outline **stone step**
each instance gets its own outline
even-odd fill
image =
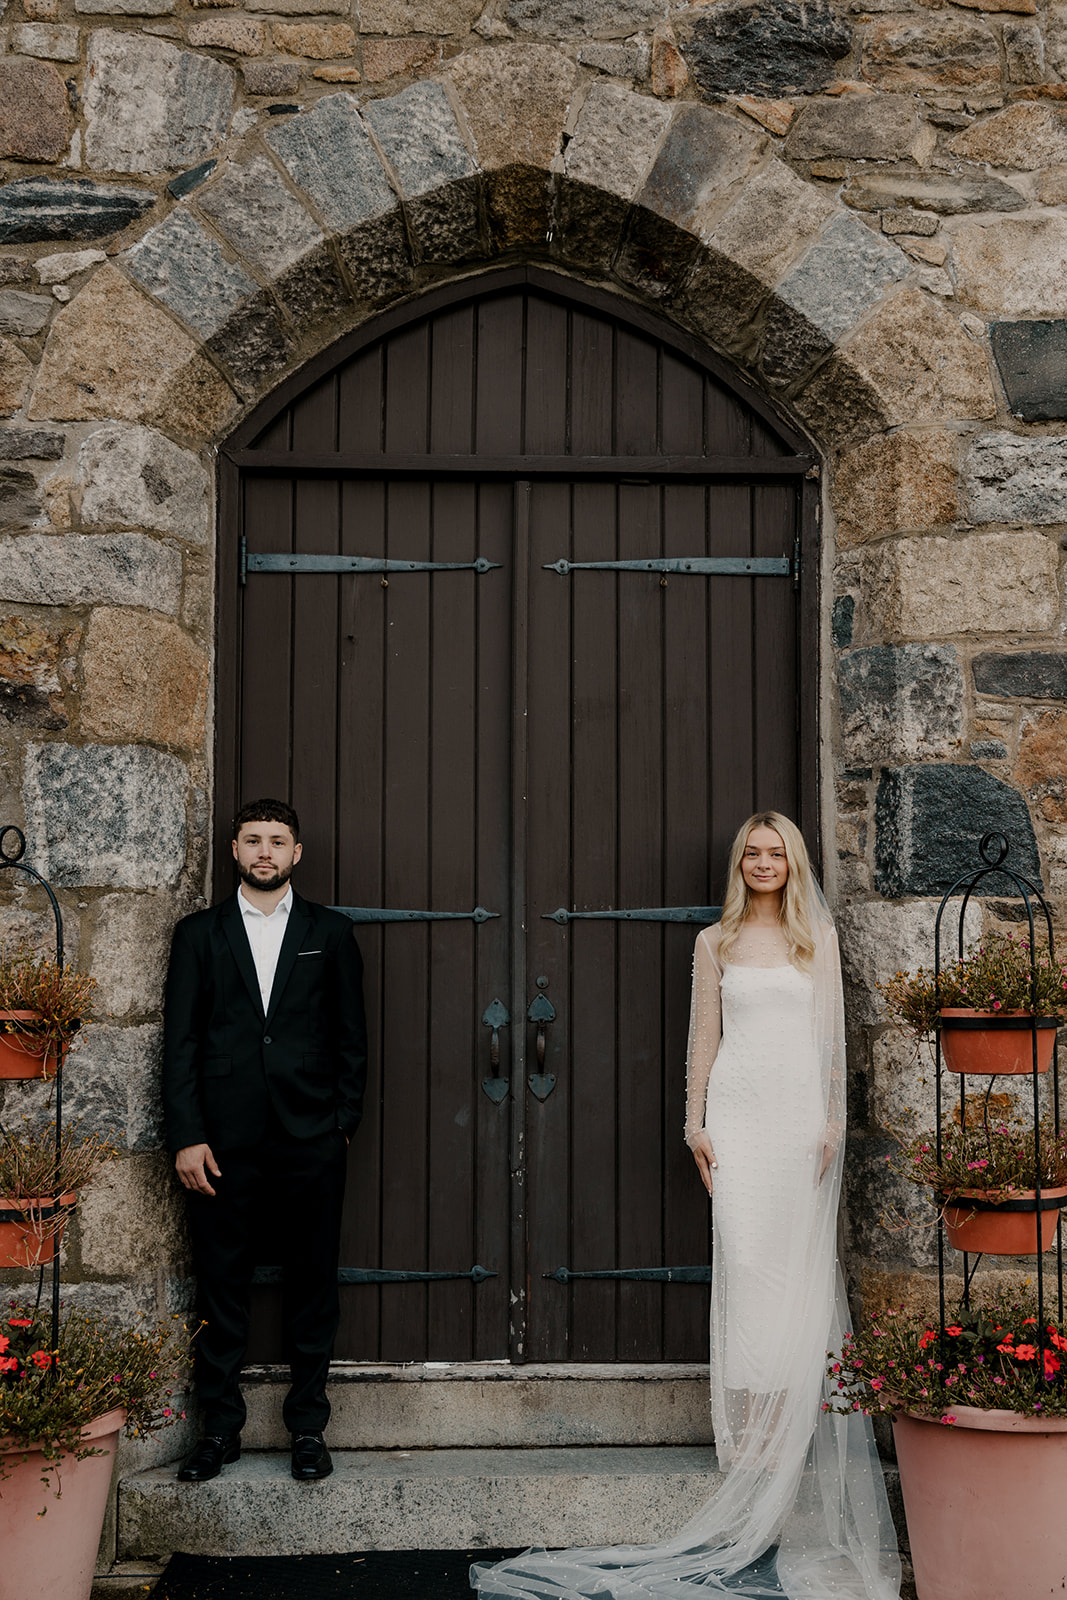
[[[477,1549],[654,1542],[670,1536],[709,1498],[721,1480],[714,1452],[705,1446],[504,1450],[334,1451],[335,1474],[319,1483],[298,1484],[290,1478],[288,1452],[248,1451],[216,1479],[196,1486],[177,1483],[174,1466],[148,1469],[122,1478],[118,1496],[118,1561],[164,1560],[175,1550],[205,1554],[258,1555],[393,1549]]]
[[[504,1362],[385,1364],[332,1363],[329,1386],[332,1415],[327,1437],[333,1448],[354,1450],[492,1449],[579,1446],[709,1445],[713,1442],[706,1366],[683,1364],[551,1364],[515,1366]],[[244,1372],[241,1381],[249,1411],[243,1441],[251,1449],[284,1449],[289,1445],[280,1410],[289,1381],[287,1368],[255,1367]]]

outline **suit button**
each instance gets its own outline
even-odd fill
[[[265,1036],[262,1042],[266,1045],[270,1045],[272,1042],[272,1038],[269,1036]]]

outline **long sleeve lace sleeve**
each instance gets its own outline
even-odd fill
[[[823,970],[825,1016],[824,1021],[825,1044],[828,1054],[827,1103],[827,1143],[836,1148],[844,1136],[846,1120],[846,1059],[843,991],[838,936],[832,925],[825,934],[819,959]]]
[[[694,954],[691,1013],[687,1060],[685,1142],[691,1146],[693,1137],[703,1129],[709,1079],[721,1038],[721,988],[722,968],[718,955],[718,931],[716,927],[701,932],[697,939]]]

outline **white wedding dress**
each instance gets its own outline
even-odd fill
[[[820,897],[810,910],[817,949],[811,973],[790,964],[784,935],[745,924],[724,965],[718,957],[719,928],[704,929],[696,943],[687,1085],[687,1138],[706,1125],[715,1149],[710,1374],[716,1453],[726,1476],[713,1498],[672,1538],[661,1545],[529,1552],[493,1566],[474,1565],[470,1579],[485,1600],[702,1600],[721,1594],[760,1600],[897,1600],[900,1572],[896,1541],[869,1422],[860,1412],[843,1417],[822,1411],[827,1351],[838,1351],[849,1321],[836,1255],[836,1223],[844,1139],[844,1025],[837,937]]]

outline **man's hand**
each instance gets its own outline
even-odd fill
[[[713,1192],[713,1171],[718,1167],[711,1140],[706,1131],[702,1130],[694,1136],[690,1147],[702,1181],[710,1196]]]
[[[175,1165],[178,1177],[186,1189],[214,1197],[216,1192],[208,1180],[208,1171],[215,1177],[221,1176],[221,1170],[216,1163],[209,1145],[202,1143],[179,1150],[175,1159]]]

